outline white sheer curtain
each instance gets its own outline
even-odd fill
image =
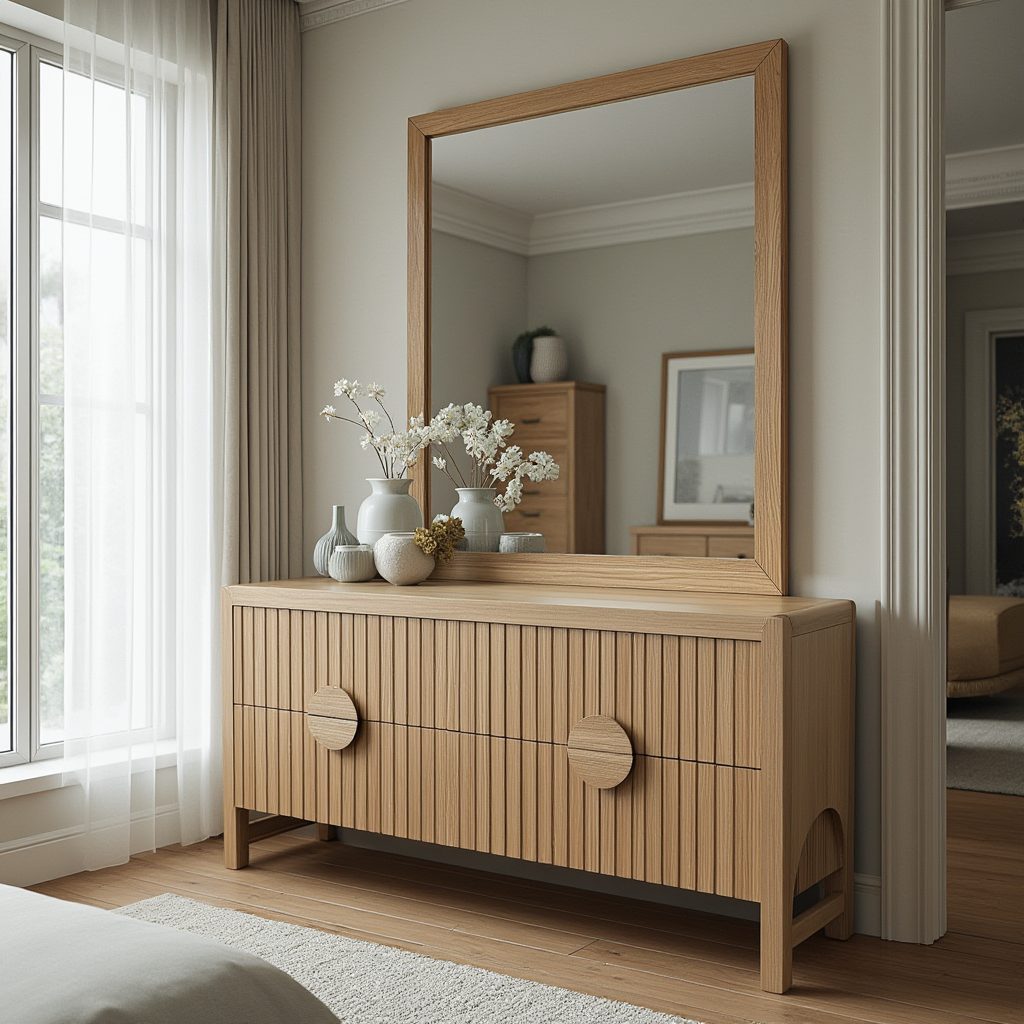
[[[122,862],[133,852],[176,841],[194,842],[220,830],[219,589],[221,583],[223,358],[211,317],[211,135],[213,88],[209,0],[65,0],[64,109],[65,485],[66,570],[65,685],[66,780],[82,784],[86,822],[83,867],[94,868]]]

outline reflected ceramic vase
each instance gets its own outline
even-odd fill
[[[568,354],[565,340],[557,336],[537,336],[533,342],[533,348],[530,360],[530,379],[536,383],[543,383],[564,380],[568,373]]]
[[[494,503],[496,488],[456,488],[460,501],[452,508],[451,515],[461,519],[466,533],[464,550],[475,552],[498,552],[501,535],[505,532],[502,512]]]
[[[347,527],[345,521],[345,507],[341,505],[334,505],[333,510],[332,527],[315,545],[313,556],[314,567],[317,573],[323,576],[329,575],[329,561],[332,553],[337,545],[351,545],[357,543],[356,537]]]
[[[410,532],[423,526],[423,516],[418,502],[409,493],[412,479],[398,479],[368,478],[372,493],[362,502],[358,514],[356,531],[359,543],[374,546],[379,539],[386,534],[397,532]]]
[[[435,568],[435,560],[433,556],[424,552],[415,542],[414,533],[408,532],[395,532],[387,534],[380,538],[374,548],[374,557],[377,569],[381,576],[390,583],[400,586],[414,585],[423,582]]]

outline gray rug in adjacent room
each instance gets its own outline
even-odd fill
[[[629,1005],[392,948],[205,904],[185,897],[165,894],[120,908],[116,913],[196,933],[259,956],[281,968],[320,998],[346,1024],[692,1024],[696,1022]]]
[[[947,784],[948,788],[1024,796],[1024,686],[1019,686],[1002,693],[985,697],[951,699],[947,701]]]

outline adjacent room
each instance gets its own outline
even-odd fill
[[[1021,1024],[1024,986],[1024,0],[509,0],[0,0],[0,575],[0,1017],[15,1024],[113,1024],[117,1021],[726,1024]]]

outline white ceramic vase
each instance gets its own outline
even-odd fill
[[[500,539],[499,548],[500,553],[543,553],[545,549],[545,539],[541,533],[531,532],[513,532],[503,534]]]
[[[329,562],[336,545],[351,545],[357,543],[357,539],[346,526],[345,519],[345,506],[335,505],[333,509],[332,525],[330,530],[316,542],[313,557],[314,567],[317,573],[323,576],[329,575]]]
[[[534,338],[530,366],[530,376],[532,381],[536,383],[554,382],[566,379],[568,372],[568,354],[565,340],[557,336],[539,336]]]
[[[498,552],[501,535],[505,532],[502,512],[494,503],[496,489],[492,487],[468,488],[456,488],[460,501],[452,508],[451,515],[460,518],[466,533],[464,550],[475,552]]]
[[[377,541],[373,552],[377,570],[384,579],[397,586],[413,585],[423,582],[433,570],[435,565],[434,557],[426,553],[416,545],[413,532],[393,532],[383,536]]]
[[[376,574],[373,548],[369,545],[351,544],[338,544],[329,558],[329,576],[340,582],[363,582],[373,579]]]
[[[358,514],[356,531],[359,543],[374,546],[379,539],[387,534],[397,532],[409,532],[423,526],[423,516],[418,502],[408,493],[412,482],[410,479],[398,479],[368,478],[372,493],[362,502]]]

